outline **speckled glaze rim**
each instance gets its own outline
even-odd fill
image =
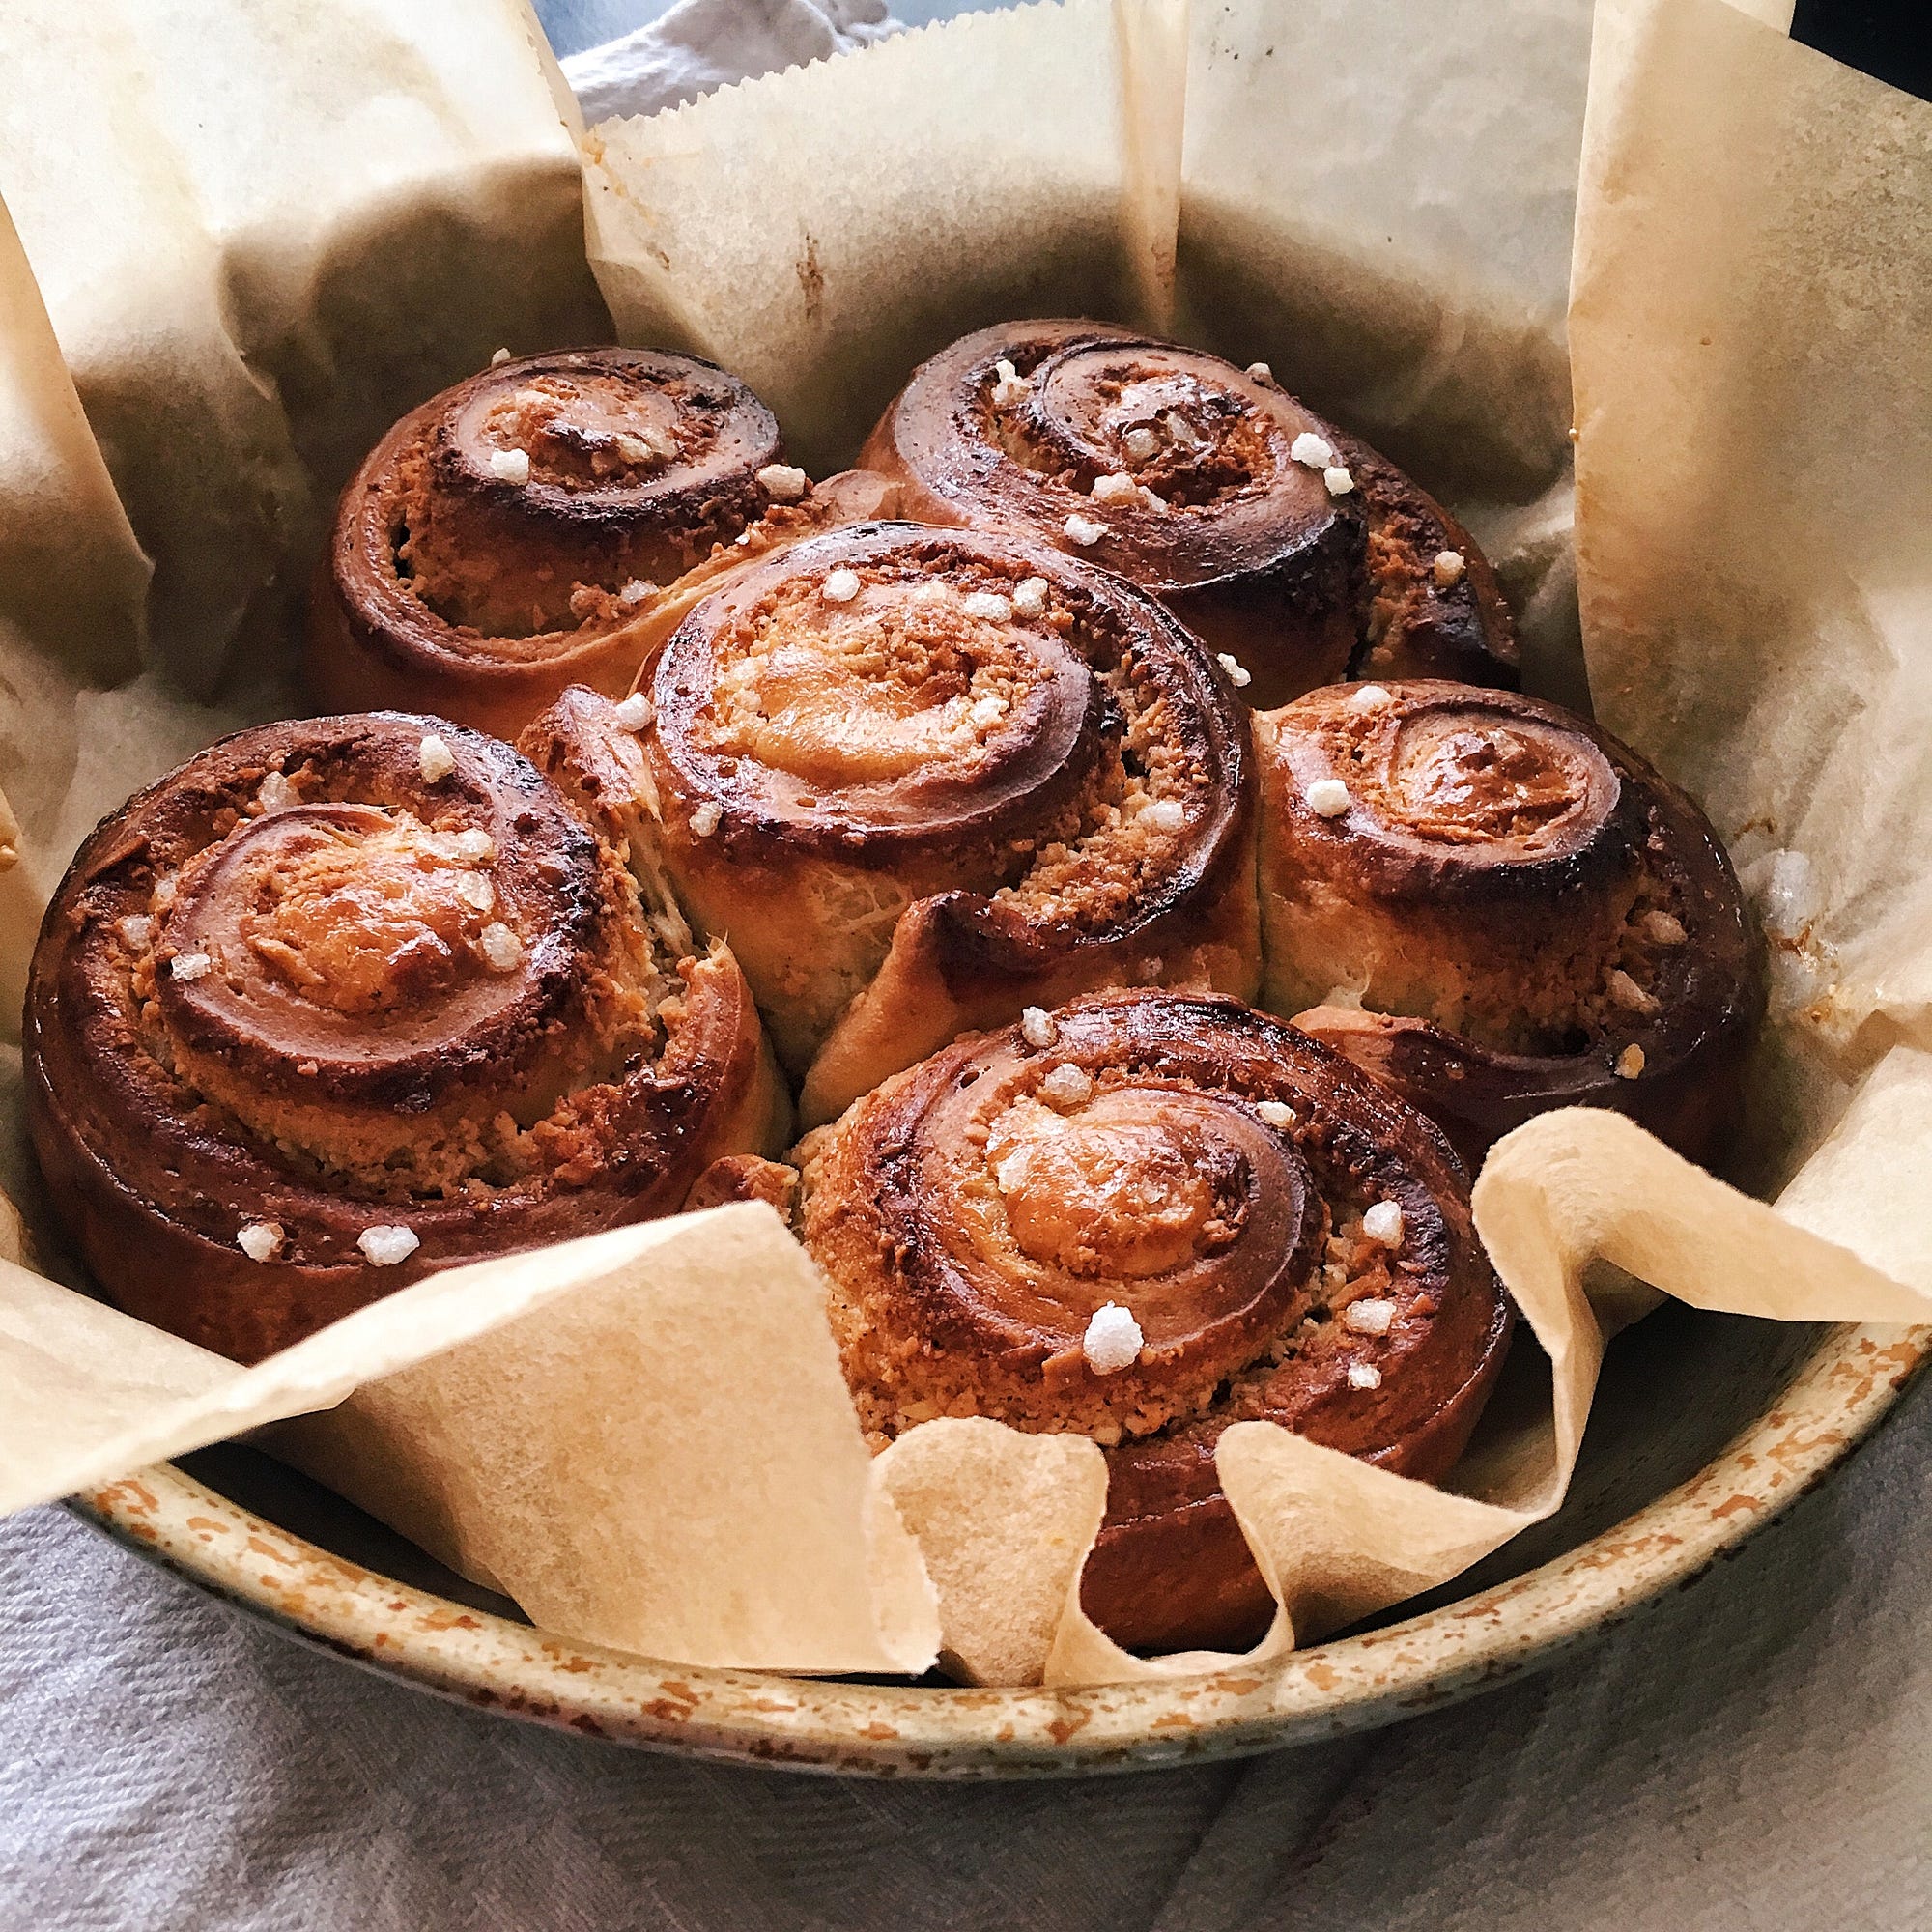
[[[729,1759],[860,1775],[992,1778],[1124,1771],[1244,1754],[1365,1729],[1455,1701],[1554,1662],[1699,1575],[1810,1491],[1871,1431],[1932,1354],[1932,1327],[1828,1329],[1776,1402],[1695,1476],[1601,1535],[1508,1583],[1384,1629],[1321,1644],[1264,1665],[1203,1676],[1064,1691],[970,1690],[815,1680],[667,1664],[576,1644],[392,1581],[279,1529],[165,1463],[70,1500],[74,1510],[128,1547],[217,1596],[358,1663],[478,1707],[618,1742]]]

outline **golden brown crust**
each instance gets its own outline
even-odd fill
[[[781,1216],[789,1221],[795,1206],[799,1179],[797,1170],[788,1164],[755,1155],[728,1155],[713,1162],[696,1181],[685,1203],[686,1211],[696,1211],[727,1204],[763,1201]]]
[[[803,1114],[818,1121],[959,1032],[1105,983],[1181,983],[1252,994],[1258,976],[1248,721],[1209,658],[1157,603],[1116,579],[1019,539],[900,524],[852,525],[729,575],[668,639],[650,675],[631,843],[654,848],[696,931],[728,935],[757,994],[781,1059],[805,1075]]]
[[[785,1115],[748,987],[726,951],[682,957],[643,919],[636,884],[600,832],[509,747],[434,718],[375,714],[268,725],[222,741],[110,816],[83,847],[50,904],[32,968],[26,1037],[30,1129],[56,1206],[107,1293],[131,1312],[239,1360],[255,1360],[429,1270],[675,1210],[713,1155],[778,1143]]]
[[[602,347],[508,360],[454,385],[402,419],[371,453],[344,492],[312,595],[305,662],[309,687],[324,707],[423,709],[509,737],[572,682],[621,695],[662,630],[661,608],[683,577],[774,509],[758,472],[782,459],[773,415],[739,381],[696,357]]]
[[[1256,721],[1263,782],[1262,881],[1266,1004],[1390,1083],[1439,1122],[1473,1163],[1501,1133],[1553,1105],[1591,1104],[1624,1111],[1690,1156],[1704,1158],[1729,1119],[1762,992],[1760,955],[1735,878],[1716,836],[1693,805],[1627,748],[1587,720],[1540,700],[1435,680],[1331,687]],[[1342,809],[1320,788],[1344,784]]]
[[[1346,674],[1431,674],[1513,686],[1519,662],[1512,624],[1490,568],[1463,528],[1430,496],[1375,452],[1316,415],[1264,373],[1245,372],[1202,352],[1086,321],[1023,321],[967,335],[921,366],[873,430],[860,462],[901,483],[903,513],[938,523],[1014,527],[1132,580],[1160,598],[1218,653],[1231,654],[1252,676],[1248,701],[1267,707]],[[1353,487],[1331,495],[1322,462],[1297,461],[1291,452],[1304,436],[1321,440]],[[1069,517],[1100,526],[1086,544],[1069,532]]]
[[[863,1422],[875,1445],[934,1415],[989,1415],[1023,1430],[1084,1432],[1108,1447],[1108,1516],[1082,1582],[1087,1610],[1119,1641],[1142,1648],[1236,1644],[1258,1634],[1272,1606],[1217,1482],[1213,1445],[1231,1421],[1268,1418],[1335,1448],[1426,1480],[1442,1474],[1463,1448],[1508,1341],[1511,1312],[1473,1235],[1464,1171],[1431,1123],[1337,1055],[1236,1001],[1159,992],[1108,992],[1070,1003],[1040,1024],[964,1039],[888,1083],[801,1147],[800,1235],[830,1280],[830,1315]],[[1084,1345],[1092,1320],[1107,1304],[1132,1312],[1144,1345],[1125,1366],[1096,1369]],[[1389,1203],[1402,1210],[1393,1239],[1377,1237]]]

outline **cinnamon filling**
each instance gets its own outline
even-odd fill
[[[1558,847],[1594,828],[1580,822],[1592,815],[1601,820],[1605,795],[1614,796],[1615,780],[1602,754],[1584,739],[1532,722],[1505,720],[1472,707],[1465,713],[1435,711],[1405,724],[1391,757],[1382,808],[1415,837],[1452,843],[1512,844],[1528,856]]]
[[[278,838],[239,890],[244,905],[234,923],[241,941],[294,993],[344,1014],[365,1015],[423,1003],[487,965],[477,939],[494,909],[495,890],[488,870],[463,864],[449,846],[406,812],[361,827],[337,821],[315,824],[302,838]]]
[[[212,1105],[289,1157],[380,1198],[504,1185],[554,1162],[552,1141],[584,1108],[594,1113],[612,1095],[609,1083],[660,1040],[668,980],[645,941],[614,943],[559,981],[559,966],[573,961],[585,882],[571,871],[587,861],[602,919],[615,919],[631,895],[611,853],[588,845],[570,864],[512,877],[492,836],[430,826],[406,807],[348,801],[292,805],[245,818],[185,865],[129,953],[131,989],[149,1050],[185,1088],[185,1104]]]
[[[840,841],[839,856],[869,836],[918,835],[918,894],[952,889],[989,894],[1038,920],[1091,929],[1122,915],[1180,866],[1220,805],[1221,769],[1187,666],[1148,654],[1105,611],[1059,586],[1014,601],[1023,583],[1045,585],[1026,565],[947,554],[930,565],[897,537],[863,547],[831,537],[794,551],[767,579],[726,598],[708,627],[695,617],[675,636],[657,673],[658,741],[690,776],[696,797],[718,802],[727,836],[738,801],[753,817]]]
[[[992,1145],[1000,1150],[995,1171],[1013,1237],[1022,1253],[1044,1265],[1078,1276],[1124,1282],[1163,1274],[1223,1248],[1235,1238],[1244,1210],[1248,1175],[1239,1154],[1223,1147],[1187,1148],[1166,1119],[1119,1118],[1060,1123],[1050,1124]]]
[[[962,1046],[924,1065],[898,1095],[867,1101],[866,1122],[831,1129],[834,1162],[903,1143],[907,1161],[827,1187],[813,1158],[806,1161],[806,1236],[814,1244],[814,1212],[851,1188],[876,1203],[895,1243],[904,1242],[906,1280],[884,1300],[841,1291],[835,1265],[832,1314],[866,1424],[881,1440],[932,1414],[986,1413],[1022,1427],[1075,1427],[1106,1442],[1157,1431],[1209,1402],[1216,1387],[1253,1362],[1266,1336],[1292,1329],[1308,1304],[1323,1212],[1298,1149],[1263,1124],[1240,1095],[1166,1081],[1110,1062],[1102,1037],[1069,1040],[1070,1056],[1032,1057],[1009,1034]],[[1103,1378],[1088,1373],[1082,1346],[1091,1321],[1108,1303],[1129,1309],[1145,1338],[1138,1361]]]
[[[1068,355],[1053,364],[1044,382],[1039,407],[1058,432],[1056,447],[1082,457],[1089,484],[1096,474],[1128,474],[1171,506],[1201,507],[1224,497],[1274,485],[1284,468],[1278,429],[1223,384],[1185,364],[1127,359],[1097,349]]]
[[[864,1424],[875,1445],[934,1415],[989,1415],[1023,1429],[1080,1431],[1106,1445],[1213,1427],[1229,1413],[1293,1413],[1312,1399],[1351,1402],[1429,1346],[1445,1296],[1436,1275],[1443,1226],[1437,1206],[1401,1164],[1352,1139],[1306,1081],[1334,1078],[1327,1065],[1304,1067],[1267,1034],[1220,1039],[1225,1009],[1170,995],[1114,993],[1059,1009],[1056,1046],[1029,1053],[1015,1030],[957,1045],[871,1097],[803,1149],[801,1234],[829,1275],[831,1316]],[[1109,1305],[1129,1314],[1144,1339],[1133,1360],[1093,1369],[1082,1347],[1094,1317]],[[1364,1214],[1394,1197],[1402,1207],[1395,1248],[1364,1235]],[[1177,1023],[1200,1028],[1184,1046],[1167,1034]]]
[[[592,491],[608,486],[634,487],[675,464],[696,461],[717,441],[717,427],[709,418],[717,403],[680,384],[652,388],[613,375],[543,371],[528,376],[510,393],[488,396],[481,409],[461,416],[453,434],[487,465],[492,451],[524,451],[530,460],[529,479],[576,492]]]
[[[832,789],[902,779],[939,760],[983,761],[993,741],[1012,730],[1030,696],[1049,683],[1065,649],[1054,630],[972,613],[961,595],[933,579],[875,575],[846,605],[825,603],[822,581],[790,582],[717,641],[715,753],[748,757],[817,788]]]
[[[1028,1334],[1064,1361],[1078,1351],[1089,1318],[1109,1299],[1128,1304],[1168,1373],[1190,1386],[1228,1373],[1246,1357],[1248,1325],[1258,1312],[1298,1293],[1288,1264],[1315,1210],[1300,1156],[1236,1096],[1165,1082],[1131,1068],[1058,1055],[1019,1058],[1009,1035],[995,1037],[972,1056],[984,1070],[969,1089],[936,1092],[917,1129],[934,1216],[949,1220],[955,1208],[984,1274],[966,1315],[975,1326]],[[1150,1399],[1144,1389],[1128,1405],[1140,1410]]]

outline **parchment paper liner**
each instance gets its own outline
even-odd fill
[[[1582,606],[1604,715],[1707,801],[1763,895],[1781,964],[1747,1159],[1776,1212],[1689,1167],[1617,1118],[1569,1112],[1530,1124],[1493,1152],[1477,1190],[1478,1226],[1549,1359],[1548,1393],[1525,1353],[1447,1492],[1409,1484],[1254,1423],[1223,1437],[1222,1480],[1285,1606],[1267,1652],[1439,1582],[1561,1500],[1608,1330],[1663,1290],[1699,1305],[1781,1319],[1905,1321],[1932,1317],[1932,1079],[1924,1036],[1928,610],[1924,546],[1932,383],[1911,318],[1931,270],[1932,115],[1714,0],[1613,0],[1599,22],[1570,314],[1577,411]],[[1559,243],[1575,136],[1560,24],[1530,6],[1496,10],[1481,34],[1419,45],[1395,4],[1201,8],[1190,36],[1169,0],[1077,1],[937,30],[591,137],[591,257],[622,332],[712,352],[768,393],[813,462],[841,461],[912,359],[964,328],[1008,313],[1102,308],[1268,360],[1316,405],[1365,430],[1475,518],[1512,581],[1543,688],[1569,681]],[[362,1388],[291,1447],[352,1495],[566,1634],[690,1661],[802,1669],[916,1669],[937,1649],[984,1681],[1081,1683],[1202,1665],[1125,1658],[1078,1614],[1076,1574],[1105,1495],[1098,1449],[970,1421],[928,1424],[867,1463],[801,1254],[766,1209],[741,1207],[431,1279],[254,1371],[241,1371],[10,1264],[0,1267],[0,1500],[14,1508]],[[92,814],[226,722],[129,670],[141,659],[142,567],[18,257],[0,244],[8,500],[31,512],[0,554],[0,640],[39,705],[6,764],[33,857],[0,873],[0,958],[18,970],[23,875],[55,867]],[[429,190],[361,180],[305,206],[320,142],[283,179],[272,146],[220,126],[188,141],[196,167],[234,198],[146,208],[148,248],[194,267],[161,334],[203,392],[236,358],[238,317],[200,299],[236,271],[237,237],[208,204],[270,211],[278,250],[304,261],[375,197],[407,225]],[[467,194],[495,170],[554,186],[568,162],[521,15],[498,10],[448,36],[430,13],[320,61],[323,98],[497,103],[488,161],[454,140],[443,170]],[[224,530],[239,582],[282,584],[364,424],[270,396],[270,499],[296,507],[267,533],[194,497],[156,510],[181,450],[116,443],[113,469],[158,561]],[[127,241],[59,228],[128,158],[124,104],[152,40],[88,55],[115,146],[71,205],[44,176],[29,242],[58,323]],[[61,330],[103,435],[111,397],[179,373],[105,300]],[[251,624],[247,601],[206,599],[177,639],[156,592],[149,656],[212,690]],[[205,60],[298,121],[308,109],[264,36],[246,51],[214,35]],[[466,216],[482,248],[534,245],[572,271],[567,237],[480,188]],[[435,274],[361,256],[356,297],[378,320],[416,319]],[[219,411],[193,440],[210,493],[264,474]],[[315,334],[298,278],[270,278],[277,300],[240,318],[283,350]],[[369,385],[376,427],[442,380],[434,354]],[[496,280],[463,291],[468,334],[508,334]],[[86,627],[45,587],[69,580],[104,613]],[[65,59],[79,31],[51,13],[33,26]],[[71,154],[73,135],[49,105],[39,154]],[[177,107],[182,77],[167,61],[142,98]],[[156,9],[186,35],[204,9]],[[1467,101],[1507,102],[1472,131]],[[72,545],[46,512],[72,503]]]

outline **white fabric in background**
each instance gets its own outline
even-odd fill
[[[814,61],[879,40],[899,29],[889,17],[885,0],[682,0],[658,19],[622,38],[566,59],[561,65],[588,125],[611,117],[652,113],[692,99],[730,82]]]

